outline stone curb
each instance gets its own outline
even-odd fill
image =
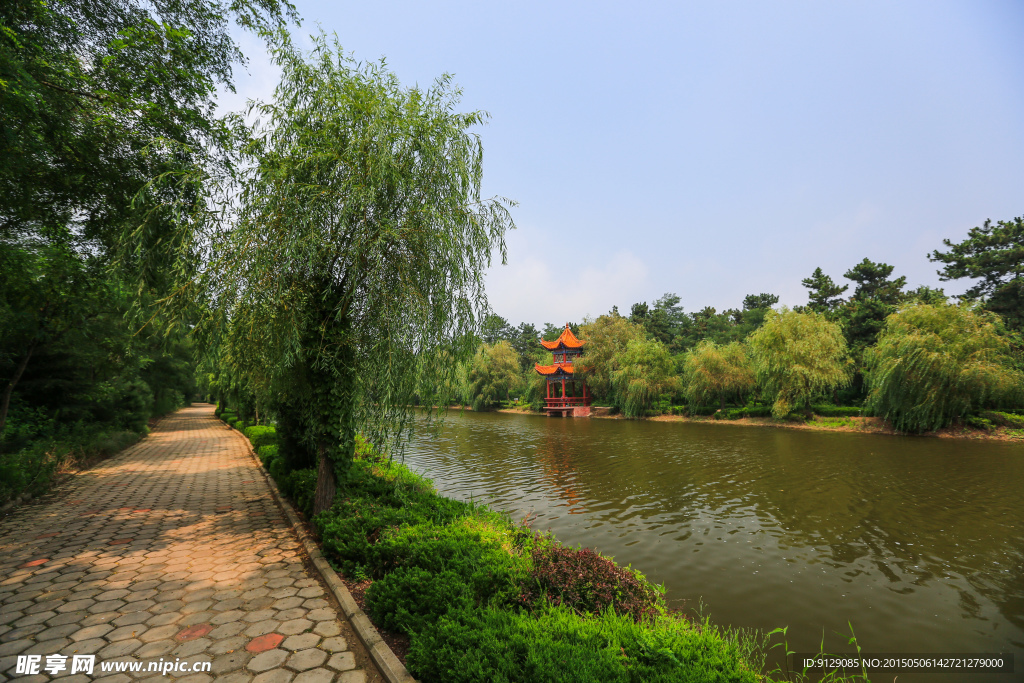
[[[353,629],[369,653],[372,659],[388,683],[419,683],[411,675],[380,635],[375,627],[357,604],[346,586],[340,579],[321,552],[318,546],[305,530],[292,506],[280,492],[272,478],[262,465],[252,448],[251,443],[246,439],[249,453],[256,463],[277,502],[284,511],[292,527],[302,544],[305,551],[321,576],[340,604]]]

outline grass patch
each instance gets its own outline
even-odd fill
[[[816,417],[809,423],[814,426],[826,429],[851,428],[855,428],[857,425],[856,421],[848,417]]]

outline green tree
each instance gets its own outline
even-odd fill
[[[886,317],[894,312],[905,299],[903,289],[906,284],[906,277],[890,279],[894,266],[882,263],[875,263],[866,258],[844,274],[844,277],[856,283],[855,291],[840,314],[849,347],[854,358],[859,362],[865,349],[874,344],[880,331],[884,327]]]
[[[978,281],[964,295],[969,299],[985,300],[987,308],[1003,316],[1011,328],[1019,330],[1024,326],[1024,218],[1018,217],[1008,221],[999,221],[994,225],[987,219],[982,226],[972,228],[964,241],[957,243],[945,238],[942,243],[950,249],[944,253],[936,250],[929,255],[929,260],[945,264],[938,273],[943,281],[966,278]]]
[[[540,333],[534,325],[524,322],[514,329],[510,341],[518,356],[522,372],[527,373],[533,372],[534,363],[542,361],[550,362],[550,354],[539,344]]]
[[[774,403],[772,411],[775,417],[782,417],[794,410],[807,410],[813,400],[826,396],[850,381],[850,367],[847,357],[847,347],[840,326],[826,319],[823,314],[808,312],[800,313],[783,307],[778,311],[769,312],[763,326],[751,335],[748,342],[758,382]]]
[[[616,403],[627,418],[641,417],[649,414],[654,403],[659,400],[666,394],[679,390],[679,379],[675,374],[675,364],[665,345],[655,339],[631,339],[623,351],[618,354],[615,360],[616,369],[612,373],[611,381]]]
[[[467,374],[468,394],[473,410],[478,411],[490,410],[498,405],[502,399],[509,400],[511,392],[520,386],[520,366],[515,351],[507,341],[501,340],[492,345],[485,344],[480,347],[474,357]]]
[[[138,0],[99,0],[87,3],[16,0],[0,5],[0,131],[5,151],[0,157],[0,235],[31,235],[48,241],[79,234],[92,242],[90,252],[115,247],[122,233],[138,223],[137,193],[155,176],[202,158],[207,150],[220,148],[226,140],[226,128],[212,114],[217,85],[231,86],[232,66],[244,60],[227,23],[233,18],[248,29],[265,30],[295,16],[291,4],[277,0],[242,0],[228,4],[213,0],[145,3]],[[168,184],[164,193],[176,190]]]
[[[1001,401],[1018,400],[1024,382],[1024,374],[1018,369],[1011,339],[996,316],[988,312],[967,306],[916,304],[890,316],[876,346],[866,352],[868,392],[867,404],[874,414],[884,417],[901,431],[916,432],[938,429],[981,408],[997,405]]]
[[[585,341],[583,357],[575,363],[577,373],[586,378],[587,387],[595,398],[604,399],[611,397],[613,375],[619,368],[620,357],[630,341],[642,339],[645,334],[642,327],[617,314],[613,313],[600,316],[595,320],[585,319],[578,336]]]
[[[86,3],[16,0],[0,4],[0,248],[5,268],[4,307],[10,320],[0,336],[0,433],[12,400],[31,403],[43,394],[16,396],[21,381],[50,386],[45,408],[66,418],[83,414],[80,407],[56,402],[89,393],[97,406],[115,395],[121,383],[132,397],[146,393],[136,381],[172,382],[174,389],[153,385],[155,409],[172,404],[188,372],[181,367],[183,342],[171,332],[163,345],[151,331],[168,320],[147,310],[147,331],[134,338],[123,319],[131,310],[141,311],[166,287],[165,259],[169,222],[159,206],[173,199],[183,204],[195,197],[189,187],[170,184],[146,192],[150,180],[189,164],[205,163],[223,152],[228,129],[212,115],[217,85],[230,87],[232,66],[243,60],[228,23],[232,18],[245,27],[262,31],[295,16],[291,5],[277,0],[241,0],[227,4],[212,0],[179,3],[102,0]],[[91,391],[83,375],[48,361],[43,366],[59,374],[45,378],[35,364],[55,358],[57,348],[66,358],[102,358],[107,354],[132,360],[118,363],[119,380],[112,384],[94,365]],[[75,376],[75,392],[66,385]]]
[[[703,340],[684,356],[684,394],[691,405],[704,405],[713,400],[719,401],[720,408],[724,409],[726,398],[736,398],[739,402],[743,394],[747,393],[754,388],[756,381],[754,369],[745,346],[737,341],[724,345],[719,345],[710,340]]]
[[[566,327],[564,325],[557,325],[550,323],[545,323],[541,338],[545,341],[552,341],[557,340]],[[575,323],[569,323],[570,330],[576,335],[579,336],[579,325]]]
[[[809,290],[808,294],[809,298],[807,309],[813,312],[824,313],[834,311],[842,302],[842,294],[848,290],[848,285],[839,286],[818,267],[811,276],[801,281],[802,285]]]
[[[315,455],[318,469],[314,513],[327,509],[354,456],[356,430],[362,428],[370,441],[384,446],[405,430],[417,390],[450,386],[458,365],[452,359],[473,351],[474,329],[487,310],[481,275],[496,247],[504,258],[504,234],[512,225],[505,201],[481,198],[482,148],[479,138],[468,131],[486,120],[483,112],[457,113],[460,92],[443,77],[428,89],[406,88],[380,64],[357,64],[321,34],[307,58],[281,35],[272,56],[284,73],[271,102],[256,105],[260,120],[249,134],[235,215],[203,215],[214,220],[206,224],[218,256],[191,291],[213,293],[210,307],[234,329],[234,361],[243,373],[256,373],[269,362],[274,371],[270,389],[278,412]],[[226,191],[211,178],[198,177],[194,184],[209,193]]]
[[[515,335],[515,330],[508,322],[505,318],[493,313],[489,313],[484,317],[480,327],[480,335],[483,343],[492,345],[496,343],[500,340],[511,340]]]

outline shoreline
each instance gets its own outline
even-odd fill
[[[837,432],[950,439],[995,441],[1024,443],[1024,431],[1003,427],[995,427],[991,432],[964,426],[951,426],[935,431],[918,434],[908,434],[897,431],[878,417],[848,417],[834,418],[817,416],[809,422],[793,422],[768,418],[747,417],[730,420],[717,420],[710,416],[693,417],[674,415],[661,415],[636,419],[644,421],[689,423],[789,429],[825,432]],[[526,408],[502,409],[493,412],[526,415],[543,415]],[[592,419],[620,420],[627,419],[620,415],[591,415]]]

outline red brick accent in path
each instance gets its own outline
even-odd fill
[[[254,654],[264,652],[275,648],[283,642],[285,636],[275,633],[264,634],[251,640],[245,647],[246,650]]]
[[[107,545],[121,545],[130,543],[130,542],[135,539],[123,539],[121,540],[110,541]]]
[[[19,566],[19,568],[29,568],[39,566],[49,561],[48,557],[42,559],[38,559],[31,561],[25,563]]]
[[[178,642],[184,642],[197,639],[207,635],[213,630],[213,626],[207,623],[201,623],[189,627],[177,633],[174,637]]]

